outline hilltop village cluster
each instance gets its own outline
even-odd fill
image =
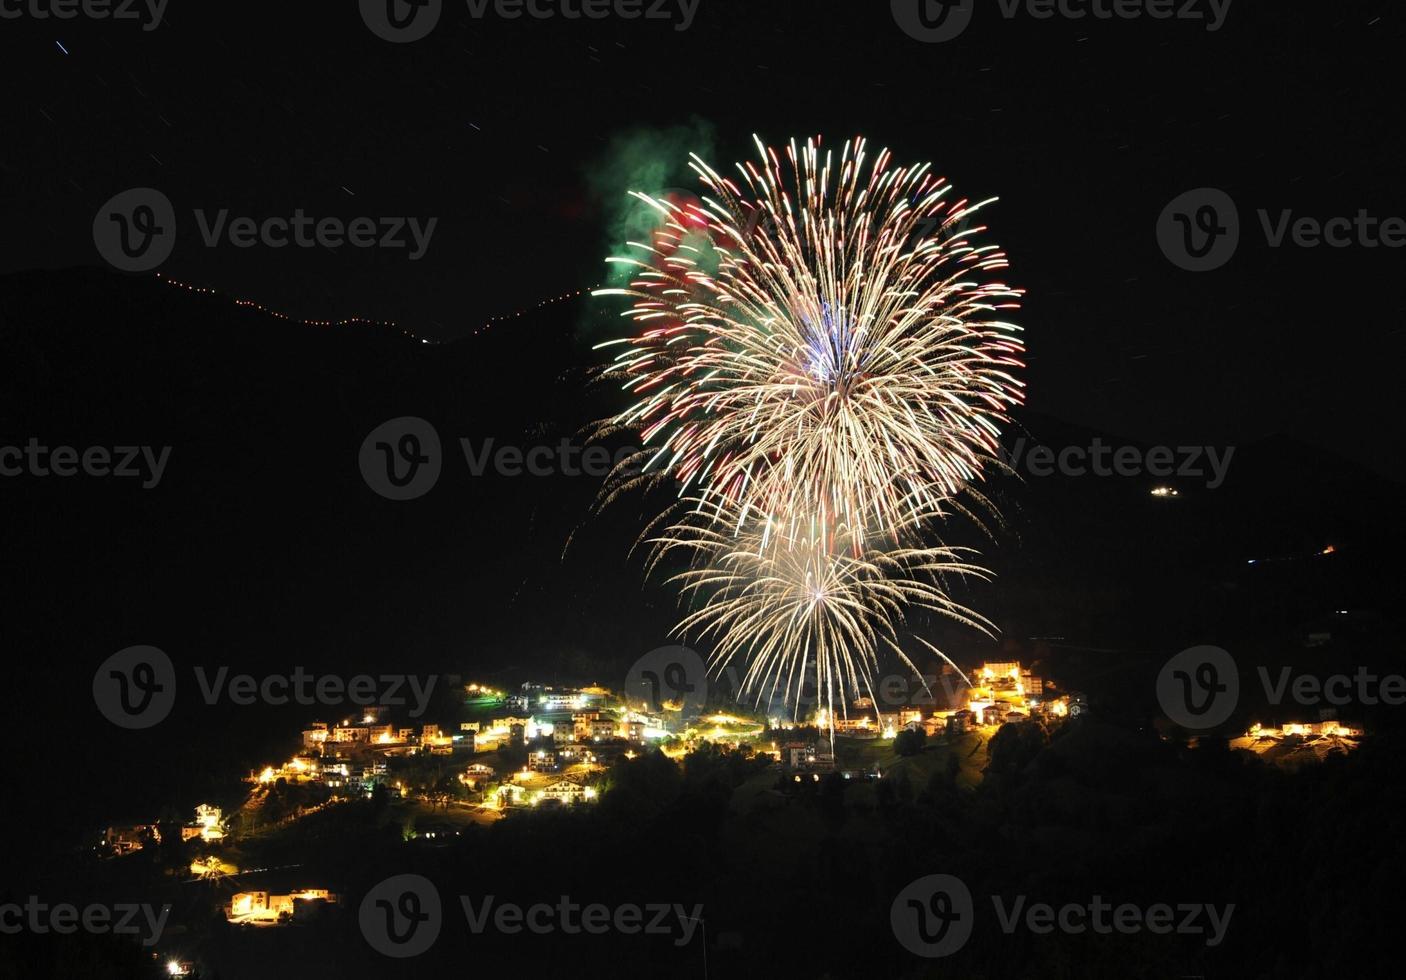
[[[1056,692],[1038,676],[1016,662],[986,663],[961,684],[946,683],[923,693],[929,704],[886,710],[867,697],[856,700],[832,721],[823,707],[803,722],[717,711],[685,717],[677,703],[650,706],[598,686],[558,688],[529,683],[513,694],[470,683],[464,688],[469,703],[492,708],[482,720],[464,721],[452,732],[435,723],[401,728],[385,721],[378,709],[334,725],[318,721],[302,733],[303,750],[284,764],[251,775],[252,782],[317,782],[335,790],[369,793],[384,785],[399,796],[414,791],[405,780],[394,778],[395,760],[437,756],[466,760],[459,777],[473,803],[504,813],[516,807],[582,803],[594,799],[593,779],[616,762],[654,746],[671,758],[680,758],[704,743],[735,749],[745,746],[789,769],[827,771],[836,768],[827,732],[849,739],[893,739],[903,731],[922,731],[926,736],[957,735],[1035,718],[1052,721],[1080,713],[1085,705],[1081,696]],[[935,707],[947,691],[951,707]]]
[[[708,744],[770,758],[783,782],[817,781],[830,772],[846,778],[874,779],[883,775],[880,763],[857,766],[853,759],[895,758],[900,741],[990,736],[1002,725],[1034,720],[1050,726],[1087,710],[1083,696],[1059,690],[1029,668],[1012,661],[987,662],[967,676],[950,670],[929,681],[905,706],[888,711],[871,698],[856,699],[832,719],[822,707],[801,721],[709,709],[687,716],[679,702],[648,703],[596,686],[562,688],[529,683],[511,693],[475,683],[463,685],[465,719],[449,730],[436,723],[395,725],[379,707],[333,723],[316,721],[301,733],[301,748],[285,762],[248,773],[248,795],[232,814],[208,802],[196,807],[192,821],[178,828],[154,823],[109,827],[98,841],[99,854],[120,858],[175,835],[193,847],[189,873],[199,879],[241,875],[230,848],[349,800],[383,798],[430,814],[406,838],[430,840],[460,832],[432,818],[439,809],[471,822],[490,823],[517,811],[588,805],[597,798],[602,777],[618,761],[656,750],[676,760]],[[1257,725],[1230,745],[1278,761],[1353,749],[1363,735],[1361,728],[1327,720],[1268,729]],[[301,920],[339,902],[339,896],[323,887],[299,887],[284,892],[235,892],[224,912],[231,923],[252,926],[279,925]],[[895,751],[864,752],[865,742]],[[896,702],[891,692],[877,691],[881,702]]]
[[[614,763],[655,749],[676,760],[706,744],[772,758],[779,774],[811,779],[833,771],[847,778],[878,778],[882,767],[847,768],[837,760],[836,746],[895,739],[906,732],[931,737],[992,733],[1002,724],[1031,719],[1054,721],[1082,712],[1082,697],[1059,692],[1018,662],[988,663],[954,684],[955,671],[922,688],[916,704],[889,710],[868,697],[855,701],[831,721],[823,708],[800,720],[707,709],[687,717],[678,702],[649,703],[598,686],[556,687],[527,683],[511,693],[475,683],[463,685],[465,717],[450,729],[436,723],[398,725],[379,707],[336,722],[314,721],[301,734],[301,748],[286,761],[249,773],[247,798],[230,814],[212,804],[201,804],[179,837],[196,845],[189,872],[199,879],[241,875],[229,848],[351,799],[381,798],[486,824],[521,810],[588,805],[596,799],[601,778]],[[326,888],[308,886],[283,893],[245,891],[234,894],[225,910],[228,920],[239,925],[276,925],[296,921],[340,900]],[[108,827],[98,846],[102,855],[129,855],[173,832],[168,825]],[[410,836],[428,838],[456,833],[427,818]]]

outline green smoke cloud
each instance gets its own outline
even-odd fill
[[[711,123],[695,118],[684,124],[662,128],[641,128],[621,133],[613,138],[603,158],[591,171],[589,186],[604,215],[604,255],[627,255],[632,253],[626,243],[630,241],[648,241],[651,233],[663,223],[658,212],[631,196],[629,191],[638,191],[657,197],[672,189],[699,193],[696,177],[688,166],[689,153],[695,153],[711,161],[714,154],[714,131]],[[610,264],[602,274],[609,285],[619,285],[629,278],[630,272],[625,266]]]

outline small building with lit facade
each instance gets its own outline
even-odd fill
[[[195,818],[193,824],[182,828],[182,841],[197,838],[209,842],[224,839],[224,830],[220,826],[222,819],[222,809],[209,804],[200,804],[195,809]]]
[[[572,804],[581,803],[594,798],[594,791],[583,784],[571,779],[564,778],[550,783],[539,792],[538,801],[554,800],[564,804]]]
[[[227,919],[233,924],[263,926],[284,924],[305,917],[311,905],[319,907],[337,902],[339,897],[326,889],[305,889],[285,894],[274,894],[264,891],[241,892],[234,895],[226,912]]]

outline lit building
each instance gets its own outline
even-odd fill
[[[560,769],[557,753],[553,751],[538,750],[529,754],[528,765],[530,770],[536,772],[556,772]]]
[[[560,779],[543,788],[536,799],[538,803],[549,800],[554,800],[563,804],[570,804],[583,802],[593,799],[595,795],[592,789],[570,779]]]
[[[605,716],[600,712],[591,712],[584,715],[574,715],[573,719],[575,735],[578,741],[609,739],[617,737],[618,731],[616,722],[613,718]]]
[[[197,837],[207,842],[221,840],[225,835],[220,826],[222,818],[222,809],[209,804],[200,804],[195,809],[195,818],[193,824],[182,828],[182,840],[189,840]]]
[[[490,766],[480,763],[475,763],[468,766],[459,778],[472,789],[476,789],[484,783],[494,778],[495,770]]]
[[[372,726],[368,731],[368,741],[374,745],[381,745],[394,744],[398,741],[395,727],[390,724]]]
[[[573,710],[580,710],[594,699],[580,691],[568,689],[564,690],[557,690],[546,688],[537,698],[537,706],[547,712]]]
[[[498,808],[505,809],[511,806],[522,805],[526,798],[526,789],[514,783],[504,783],[499,788],[495,796]]]
[[[835,719],[835,731],[839,734],[844,734],[853,736],[875,738],[879,733],[879,726],[872,714],[864,714]]]
[[[453,740],[450,736],[443,734],[437,724],[425,724],[422,728],[420,734],[420,744],[423,751],[441,755],[451,754],[453,750]]]
[[[322,905],[336,903],[339,897],[325,889],[306,889],[282,895],[259,891],[237,893],[233,896],[226,914],[231,923],[249,925],[274,925],[286,923],[303,917],[310,905],[318,904]]]
[[[103,841],[106,848],[115,856],[121,856],[139,851],[148,843],[156,839],[157,833],[155,825],[109,826],[104,834]]]
[[[305,749],[321,749],[328,739],[329,735],[327,723],[323,722],[313,722],[311,728],[302,732],[303,745]]]
[[[1004,723],[1011,709],[1007,703],[998,702],[985,706],[980,713],[982,726],[998,726]]]
[[[1013,721],[1022,721],[1038,716],[1066,717],[1080,713],[1084,703],[1080,695],[1068,695],[1044,699],[1050,686],[1029,668],[1013,661],[991,661],[971,673],[965,708],[958,712],[940,711],[922,724],[931,733],[943,724],[949,734],[959,734],[976,726],[994,726]],[[906,710],[900,716],[907,718]],[[960,714],[962,720],[953,720]]]
[[[1335,719],[1322,720],[1324,721],[1306,723],[1288,722],[1277,728],[1266,728],[1257,723],[1251,726],[1246,737],[1268,739],[1281,739],[1288,736],[1315,737],[1360,738],[1365,734],[1362,726],[1346,724]]]
[[[780,748],[781,757],[788,768],[813,772],[826,772],[835,770],[835,760],[827,741],[815,742],[794,741],[783,743]]]

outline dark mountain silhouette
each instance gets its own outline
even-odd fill
[[[152,279],[75,269],[0,277],[0,446],[170,446],[161,483],[145,490],[137,479],[21,476],[3,478],[8,647],[14,656],[12,699],[25,726],[76,728],[78,740],[98,744],[112,733],[88,695],[93,669],[113,651],[132,644],[156,644],[178,664],[246,671],[406,672],[619,681],[637,656],[665,642],[675,617],[673,597],[657,582],[647,583],[631,547],[654,502],[626,499],[593,518],[598,478],[473,475],[456,443],[553,446],[618,407],[613,387],[589,383],[600,357],[579,332],[580,304],[552,306],[455,343],[427,344],[391,325],[310,326]],[[1277,438],[1236,449],[1222,487],[1206,489],[1205,479],[1049,476],[995,477],[984,487],[1005,518],[989,541],[964,521],[945,530],[950,541],[978,546],[997,579],[954,587],[1002,629],[1000,641],[918,618],[911,625],[962,661],[1005,649],[1025,656],[1122,657],[1131,651],[1168,652],[1201,641],[1277,647],[1299,643],[1308,626],[1350,608],[1366,623],[1395,607],[1394,585],[1377,573],[1401,542],[1381,527],[1401,488],[1319,451]],[[123,736],[150,764],[96,774],[54,790],[56,810],[79,822],[102,809],[75,804],[97,792],[117,811],[137,811],[152,797],[183,800],[209,779],[260,763],[296,729],[287,712],[206,706],[188,697],[186,725]],[[391,502],[370,491],[356,462],[362,441],[375,426],[402,415],[430,420],[446,446],[445,470],[433,490],[413,502]],[[1030,411],[1013,437],[1052,446],[1135,445],[1128,439],[1082,429]],[[74,744],[66,737],[41,748],[36,764],[63,765]],[[1178,487],[1174,500],[1149,494],[1158,482]]]

